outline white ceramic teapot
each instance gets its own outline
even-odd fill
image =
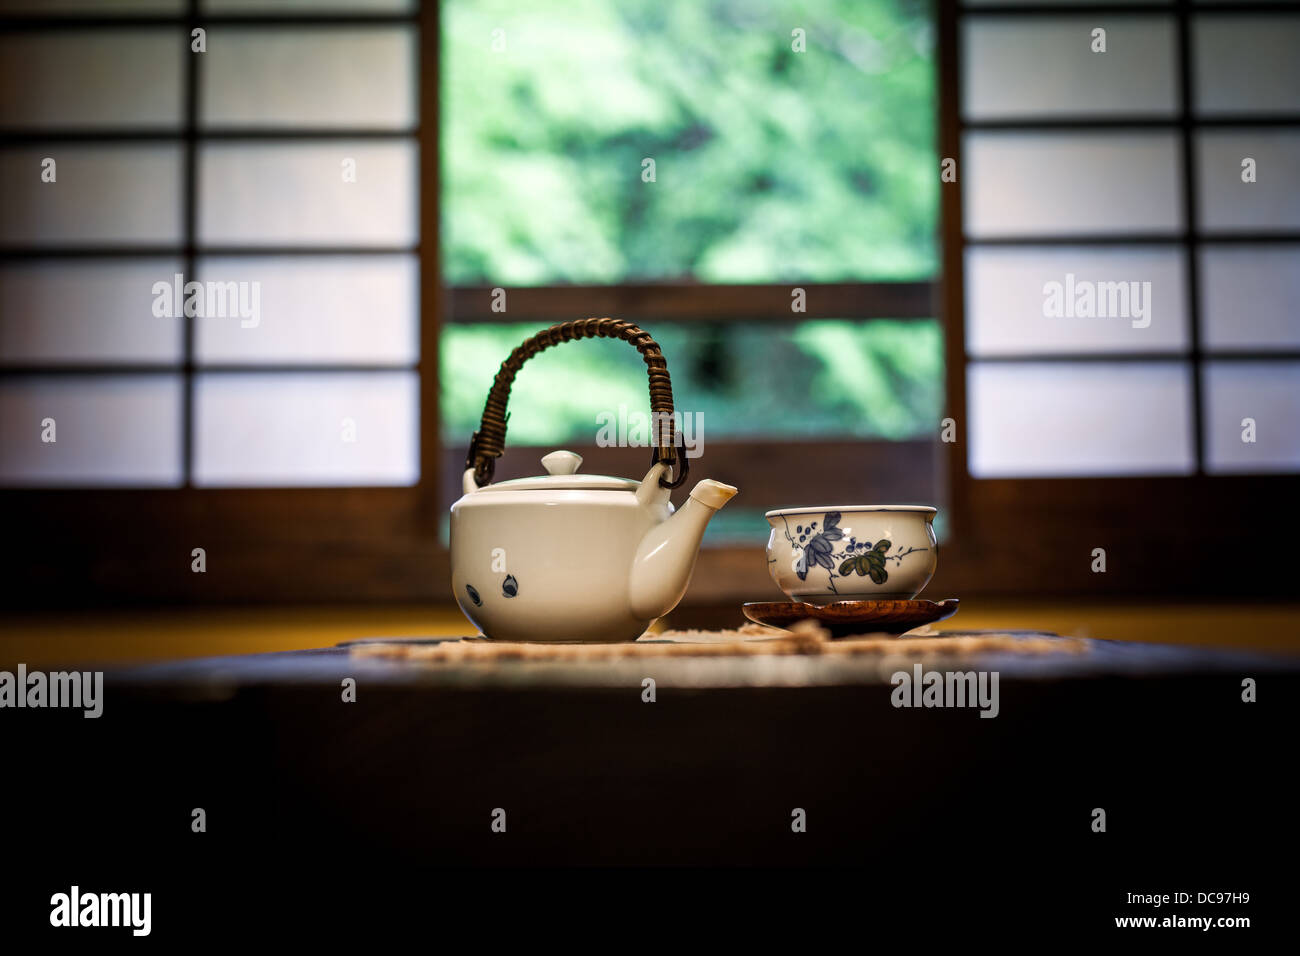
[[[480,428],[472,440],[463,478],[464,495],[451,508],[450,548],[453,592],[463,612],[489,638],[508,641],[569,642],[634,641],[652,621],[674,609],[688,587],[705,526],[738,489],[712,480],[699,481],[680,510],[675,512],[669,500],[672,489],[684,483],[688,466],[685,451],[673,439],[671,390],[662,353],[649,335],[632,324],[611,319],[589,319],[552,326],[516,349],[497,375]],[[621,338],[639,347],[650,370],[652,407],[662,428],[649,471],[641,481],[577,473],[582,457],[567,451],[555,451],[541,459],[548,475],[491,483],[494,461],[504,446],[506,401],[516,371],[528,357],[557,342],[596,336]]]

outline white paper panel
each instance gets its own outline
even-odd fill
[[[966,233],[973,238],[1012,236],[1159,233],[1171,233],[1182,230],[1180,161],[1177,136],[1172,133],[1105,133],[993,132],[969,132],[964,139],[965,162],[963,196]]]
[[[1216,361],[1205,363],[1203,384],[1206,405],[1204,443],[1206,454],[1206,470],[1210,472],[1256,473],[1277,471],[1300,472],[1300,362],[1243,362]],[[1243,441],[1243,419],[1254,419],[1254,442]]]
[[[1077,116],[1170,116],[1178,109],[1176,39],[1173,17],[1054,17],[984,16],[962,18],[963,115],[970,119]],[[1091,52],[1093,28],[1107,28],[1107,48],[1105,53]]]
[[[413,371],[328,373],[204,373],[196,376],[195,484],[210,486],[308,485],[413,485],[419,477],[418,377]],[[355,424],[354,441],[348,441],[348,419]]]
[[[377,256],[250,257],[202,258],[198,272],[204,281],[247,283],[249,303],[256,282],[259,306],[257,318],[203,318],[196,323],[196,352],[200,363],[237,363],[414,364],[418,359],[418,261],[414,255]]]
[[[1300,15],[1258,15],[1236,16],[1207,15],[1195,17],[1192,23],[1194,101],[1197,113],[1203,115],[1235,115],[1255,113],[1300,113]]]
[[[154,315],[154,282],[167,281],[182,268],[180,259],[149,259],[141,260],[45,260],[11,262],[0,267],[0,364],[45,364],[180,363],[182,348],[182,320]]]
[[[1241,349],[1300,348],[1300,244],[1258,245],[1210,245],[1200,247],[1202,342],[1207,349]]]
[[[199,173],[200,190],[199,235],[203,244],[293,245],[414,246],[418,236],[417,148],[413,142],[381,143],[348,141],[325,144],[309,143],[270,145],[239,143],[209,143],[200,150]],[[343,162],[355,159],[357,182],[345,182]]]
[[[138,30],[62,31],[0,34],[0,126],[27,129],[151,127],[180,128],[182,109],[182,56],[189,55],[185,31],[173,28],[142,28]]]
[[[1065,362],[973,363],[967,369],[971,441],[969,464],[972,475],[979,478],[1007,477],[1187,474],[1194,470],[1190,370],[1186,363],[1074,363]]]
[[[209,52],[205,55],[200,114],[204,126],[336,127],[343,126],[409,129],[417,125],[416,88],[417,45],[415,28],[403,26],[358,28],[306,27],[249,29],[217,26],[209,32]]]
[[[972,247],[966,249],[966,349],[971,356],[1046,354],[1081,352],[1180,352],[1186,349],[1188,338],[1184,256],[1176,247]],[[1044,291],[1049,283],[1056,283],[1060,296],[1055,301]]]
[[[1198,200],[1201,229],[1224,232],[1300,230],[1300,130],[1262,129],[1250,130],[1201,130],[1197,135]],[[1244,157],[1256,160],[1256,182],[1248,183],[1242,180]]]
[[[182,480],[181,380],[177,374],[25,377],[0,379],[0,484],[15,486],[178,486]],[[55,420],[55,443],[42,442],[42,421],[47,418]]]
[[[92,244],[175,244],[181,242],[181,150],[175,145],[102,144],[91,147],[71,144],[52,144],[41,147],[0,149],[0,243],[42,246],[72,246]],[[42,158],[54,158],[57,179],[54,183],[41,182]]]

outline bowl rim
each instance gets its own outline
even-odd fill
[[[824,506],[777,509],[766,512],[764,517],[768,519],[774,517],[835,512],[846,513],[911,513],[933,515],[937,514],[937,508],[931,506],[911,505],[882,505],[850,506]]]

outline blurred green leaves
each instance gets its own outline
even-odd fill
[[[931,7],[920,0],[712,0],[681,4],[654,0],[447,0],[442,12],[442,258],[448,284],[529,285],[689,280],[724,283],[925,280],[936,273],[937,173]],[[669,362],[680,411],[703,413],[704,439],[841,436],[903,439],[931,434],[940,414],[943,369],[941,332],[936,321],[788,321],[777,322],[651,324]],[[604,340],[568,344],[531,359],[514,383],[509,441],[541,445],[593,441],[601,412],[647,409],[645,368],[636,351],[621,343]],[[469,440],[500,362],[542,323],[445,326],[441,352],[444,438],[457,446]],[[806,53],[791,51],[791,30],[806,33]],[[642,159],[655,159],[655,182],[642,182]],[[493,51],[493,31],[503,31],[504,50]]]
[[[739,0],[676,4],[653,0],[450,0],[443,4],[442,92],[443,252],[445,277],[452,284],[534,285],[694,278],[706,282],[848,281],[929,278],[936,270],[937,157],[934,150],[933,62],[929,4],[912,0]],[[807,52],[791,51],[791,30],[806,30]],[[642,182],[642,159],[656,161],[656,182]],[[505,50],[492,50],[493,30],[504,30]]]
[[[941,330],[935,320],[893,321],[810,320],[790,327],[772,323],[663,323],[650,328],[668,360],[678,411],[703,414],[703,440],[755,437],[804,438],[838,436],[898,439],[931,436],[940,417],[943,373]],[[510,443],[551,445],[594,442],[598,428],[597,415],[625,405],[632,413],[649,411],[645,365],[636,350],[619,340],[587,340],[567,343],[540,353],[523,366],[512,389],[508,439]],[[486,396],[502,360],[545,323],[511,323],[500,325],[454,325],[444,328],[441,352],[441,401],[445,440],[458,446],[467,442],[478,423]]]

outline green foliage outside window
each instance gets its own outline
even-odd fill
[[[936,273],[937,172],[932,24],[929,4],[905,0],[666,2],[660,0],[448,0],[442,13],[442,256],[448,284],[525,285],[667,281],[718,283],[927,280]],[[812,321],[645,324],[665,348],[681,408],[704,413],[706,439],[774,436],[910,438],[934,432],[942,395],[942,341],[936,321]],[[524,366],[512,400],[511,442],[536,444],[591,441],[599,411],[646,405],[645,374],[638,355],[623,343],[583,342],[544,353]],[[540,323],[446,326],[442,346],[444,439],[459,446],[474,429],[496,366]],[[804,52],[794,52],[795,30],[803,31]],[[645,181],[646,159],[654,159],[654,182]]]
[[[707,282],[775,282],[929,278],[936,270],[935,228],[938,188],[930,5],[904,0],[669,2],[650,0],[452,0],[443,5],[442,156],[445,275],[452,284],[528,285],[692,278]],[[805,53],[793,52],[793,30],[804,30]],[[655,161],[655,182],[643,182],[643,160]]]
[[[646,322],[667,356],[679,411],[702,414],[705,440],[771,436],[794,438],[843,436],[900,439],[934,435],[940,416],[943,341],[936,321],[871,321],[813,320],[791,326],[750,323],[715,326]],[[631,412],[649,411],[645,367],[640,355],[623,341],[587,340],[555,347],[530,359],[517,376],[510,403],[509,441],[525,444],[593,443],[597,438],[598,415],[616,413],[621,405]],[[494,374],[513,347],[544,326],[540,322],[499,325],[466,325],[449,330],[442,344],[444,440],[463,445],[477,426]]]

